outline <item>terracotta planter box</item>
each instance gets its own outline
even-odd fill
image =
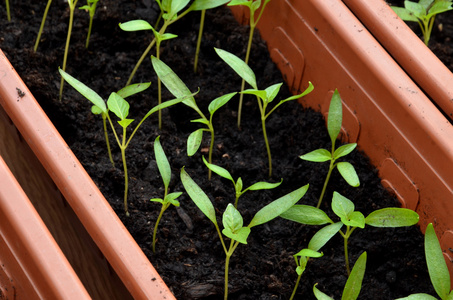
[[[399,66],[343,2],[337,0],[275,1],[269,3],[259,27],[262,36],[267,42],[272,58],[281,69],[287,83],[295,93],[312,81],[316,89],[301,103],[326,113],[332,92],[338,87],[344,101],[344,140],[356,142],[379,169],[383,184],[394,192],[405,207],[415,210],[420,214],[420,225],[423,230],[428,222],[433,222],[447,256],[452,255],[448,249],[453,247],[453,221],[448,214],[453,208],[453,178],[451,170],[453,162],[453,128],[449,122],[430,100]],[[87,291],[93,298],[116,299],[174,299],[172,295],[67,146],[1,52],[0,55],[0,103],[22,136],[17,138],[21,144],[9,151],[17,152],[28,144],[32,151],[29,160],[39,168],[43,167],[50,176],[38,175],[38,179],[48,180],[53,195],[47,201],[34,201],[24,185],[27,178],[18,180]],[[244,11],[235,7],[233,11],[238,19],[243,19]],[[13,170],[18,163],[14,157],[8,163]],[[29,168],[26,173],[33,173],[35,168]],[[74,285],[83,290],[74,278]],[[89,257],[81,259],[82,252]],[[73,252],[76,247],[84,249]],[[116,295],[105,294],[111,291]],[[42,202],[46,205],[39,208]]]

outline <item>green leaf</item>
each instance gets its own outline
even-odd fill
[[[336,89],[331,99],[328,116],[327,124],[329,135],[331,139],[332,144],[334,144],[340,132],[342,124],[342,103],[340,95],[337,89]]]
[[[164,203],[162,199],[160,198],[153,198],[151,199],[150,200],[150,201],[155,202],[157,202],[163,204]]]
[[[211,9],[225,4],[230,0],[195,0],[191,5],[189,8],[191,11],[195,11]]]
[[[251,5],[253,1],[247,0],[231,0],[228,4],[227,6],[233,6],[242,5],[246,6],[250,8]]]
[[[337,192],[333,192],[332,205],[332,209],[337,216],[339,216],[342,220],[344,219],[349,220],[349,215],[353,212],[355,207],[352,201],[341,195]]]
[[[238,231],[233,233],[228,229],[223,229],[222,232],[224,235],[231,239],[239,242],[243,244],[247,244],[247,239],[251,231],[249,227],[243,227],[238,230]]]
[[[345,225],[354,227],[358,227],[363,229],[365,226],[365,218],[363,214],[361,212],[357,211],[354,211],[350,213],[347,219],[345,218],[341,218],[342,221]]]
[[[431,281],[436,292],[441,299],[446,299],[449,294],[451,289],[450,284],[450,277],[448,269],[437,237],[434,229],[433,224],[429,223],[426,229],[425,236],[425,254],[429,273]]]
[[[104,113],[101,111],[103,110],[98,107],[99,106],[93,105],[91,108],[91,112],[96,115]]]
[[[242,78],[251,86],[255,89],[257,90],[258,89],[255,75],[251,68],[243,61],[239,58],[233,54],[224,50],[216,48],[214,49],[221,58],[223,60]]]
[[[230,203],[229,203],[224,213],[223,214],[222,221],[224,228],[229,230],[234,233],[238,231],[239,229],[243,227],[243,219],[239,211]]]
[[[243,183],[241,178],[240,176],[235,184],[235,189],[236,193],[241,192],[243,187]]]
[[[172,0],[171,3],[171,7],[169,11],[168,10],[169,15],[175,15],[179,12],[185,7],[186,7],[189,2],[189,0]]]
[[[283,83],[280,83],[272,85],[265,89],[266,94],[266,98],[265,98],[268,103],[272,102],[278,94],[279,91]]]
[[[274,201],[267,205],[257,212],[248,226],[249,228],[266,223],[273,219],[277,217],[287,210],[300,200],[304,195],[308,189],[309,185],[308,184]]]
[[[233,96],[237,94],[238,93],[234,92],[232,93],[226,94],[215,99],[209,104],[208,109],[211,115],[213,115],[217,110],[228,102]]]
[[[357,187],[360,185],[360,181],[353,165],[348,162],[341,162],[336,165],[338,170],[341,175],[350,186]]]
[[[173,34],[169,33],[165,33],[161,35],[160,34],[159,38],[161,41],[168,40],[178,37],[178,35]]]
[[[331,153],[325,149],[317,149],[301,156],[299,157],[302,159],[307,161],[316,162],[323,162],[328,161],[332,159]]]
[[[205,125],[209,125],[209,121],[203,118],[198,118],[200,119],[195,119],[190,121],[190,122],[197,123],[201,123]]]
[[[87,86],[67,73],[61,69],[59,67],[59,72],[64,79],[75,89],[81,94],[95,105],[100,110],[104,113],[107,113],[107,108],[105,103],[103,99],[95,92]]]
[[[308,245],[308,249],[315,250],[313,251],[318,251],[336,234],[337,234],[343,225],[341,222],[336,222],[338,223],[331,224],[324,227],[317,232],[315,234],[311,239]]]
[[[355,143],[349,143],[351,144],[346,144],[341,146],[334,151],[333,159],[337,159],[346,155],[350,153],[356,148],[357,144]]]
[[[428,19],[429,19],[433,17],[438,14],[448,11],[453,9],[452,6],[452,2],[448,1],[436,1],[434,5],[430,8],[426,17]]]
[[[289,101],[295,100],[300,98],[310,93],[314,88],[313,84],[309,81],[309,85],[306,90],[302,92],[302,93],[298,95],[294,95],[289,97],[285,99],[280,101],[280,103],[283,103]]]
[[[420,19],[424,19],[426,16],[426,11],[424,7],[420,4],[415,2],[409,1],[405,1],[404,4],[406,9],[413,13],[416,17]]]
[[[247,94],[254,95],[258,97],[264,101],[266,101],[267,95],[266,91],[262,90],[252,89],[248,89],[241,92],[243,94]]]
[[[107,103],[109,110],[113,112],[116,116],[122,120],[126,119],[128,115],[129,111],[129,103],[124,99],[116,93],[112,92],[114,93],[111,93],[107,102]]]
[[[294,255],[300,257],[300,256],[309,257],[318,258],[323,256],[323,254],[318,252],[311,249],[310,249],[304,248],[306,249],[303,249]]]
[[[341,300],[354,300],[358,298],[362,285],[362,283],[366,267],[367,255],[364,251],[357,260],[346,283],[342,296]]]
[[[298,276],[302,275],[306,268],[306,265],[302,266],[304,267],[300,266],[297,266],[296,268],[296,272],[298,275]]]
[[[124,128],[127,128],[134,120],[135,119],[123,119],[117,122]]]
[[[167,190],[170,183],[171,177],[171,168],[167,158],[163,149],[160,142],[160,136],[159,136],[155,139],[154,144],[154,150],[155,154],[156,162],[166,190]]]
[[[260,182],[258,182],[252,185],[245,190],[257,190],[272,189],[278,187],[283,181],[283,179],[281,179],[281,181],[276,183]]]
[[[324,211],[318,208],[312,206],[304,205],[294,205],[286,211],[279,216],[282,218],[303,224],[310,225],[321,225],[330,223],[334,223],[327,215]]]
[[[175,99],[167,101],[164,102],[154,107],[149,111],[148,112],[143,119],[145,119],[151,115],[152,114],[158,111],[167,107],[172,106],[179,103],[184,101],[187,98],[181,98],[179,99]]]
[[[151,82],[147,82],[143,83],[140,83],[129,85],[123,88],[116,93],[123,98],[126,98],[133,95],[143,91],[147,89],[151,84]]]
[[[203,156],[202,159],[206,166],[212,171],[222,177],[231,180],[233,183],[234,181],[234,180],[230,173],[225,169],[221,167],[214,164],[210,164]]]
[[[181,174],[181,180],[184,187],[189,196],[198,208],[217,226],[217,224],[214,207],[212,203],[208,197],[203,191],[193,180],[182,167]]]
[[[394,227],[411,226],[417,224],[419,220],[419,215],[415,212],[409,209],[403,208],[393,208],[387,208],[381,209],[374,211],[367,216],[365,220],[366,224],[376,227]]]
[[[334,299],[330,297],[316,288],[316,285],[319,283],[316,283],[313,287],[313,292],[317,300],[334,300]]]
[[[432,296],[428,294],[422,293],[416,293],[418,294],[414,294],[407,296],[409,297],[399,298],[395,300],[438,300],[437,298]]]
[[[179,201],[175,200],[176,199],[182,195],[182,192],[174,192],[167,195],[164,200],[165,203],[170,203],[175,206],[179,207],[180,205]]]
[[[122,30],[127,31],[133,31],[148,30],[152,30],[153,28],[147,21],[141,20],[133,20],[123,23],[119,23],[119,26]]]
[[[416,22],[420,21],[418,19],[412,12],[407,9],[402,7],[392,6],[391,5],[392,10],[404,21],[411,21]]]
[[[198,129],[190,134],[187,140],[187,152],[188,156],[192,156],[196,153],[199,148],[201,144],[203,133],[203,129]]]

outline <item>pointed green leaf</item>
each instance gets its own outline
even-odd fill
[[[239,229],[243,227],[243,219],[239,211],[230,203],[229,203],[224,213],[223,214],[222,220],[223,226],[224,228],[229,230],[234,233],[238,231]]]
[[[59,72],[64,79],[75,89],[86,98],[90,101],[96,106],[104,113],[107,113],[107,108],[105,103],[103,99],[94,91],[84,84],[67,73],[61,69],[59,67]]]
[[[122,30],[127,31],[133,31],[148,30],[152,30],[153,28],[147,21],[141,20],[133,20],[123,23],[119,23],[119,26]]]
[[[357,187],[360,185],[360,181],[353,165],[348,162],[341,162],[336,165],[338,170],[341,175],[350,186]]]
[[[355,207],[352,201],[341,195],[337,192],[333,193],[332,205],[332,209],[336,215],[340,217],[342,219],[349,219],[349,215],[353,212]]]
[[[289,101],[295,100],[300,98],[310,93],[314,88],[313,84],[309,81],[309,85],[305,91],[300,94],[291,96],[285,99],[280,101],[280,103],[283,103]]]
[[[227,3],[230,0],[195,0],[191,5],[189,8],[191,11],[197,11],[210,9],[221,6]]]
[[[315,250],[313,251],[318,251],[335,235],[336,235],[343,225],[341,222],[336,222],[338,223],[331,224],[324,227],[317,232],[315,234],[311,239],[308,245],[308,249]]]
[[[169,194],[165,197],[164,202],[169,203],[170,203],[175,206],[179,207],[180,205],[179,201],[175,200],[182,195],[182,192],[174,192]]]
[[[429,9],[427,16],[427,18],[430,18],[436,15],[453,9],[452,6],[452,2],[450,1],[436,1],[433,6]]]
[[[248,226],[249,228],[259,225],[263,224],[277,217],[287,210],[300,200],[305,194],[308,189],[309,185],[308,184],[274,201],[267,205],[257,212]]]
[[[350,153],[356,148],[357,144],[355,143],[349,143],[351,144],[346,144],[341,146],[334,151],[334,156],[333,154],[334,159],[337,159],[346,155]]]
[[[91,112],[96,115],[101,114],[102,114],[102,108],[101,110],[98,106],[94,105],[91,107]]]
[[[303,249],[293,256],[303,256],[307,257],[318,258],[323,256],[323,254],[313,250],[305,248],[306,249]]]
[[[154,198],[150,199],[150,201],[155,202],[157,202],[163,204],[163,200],[160,198]]]
[[[342,296],[341,300],[354,300],[358,298],[362,285],[363,278],[365,273],[366,266],[367,256],[366,252],[363,252],[357,260],[346,283]]]
[[[171,168],[167,158],[160,142],[160,136],[159,136],[155,139],[154,144],[154,149],[156,161],[158,168],[164,184],[165,188],[168,189],[169,183],[170,185],[171,175]]]
[[[215,99],[209,104],[208,109],[211,115],[213,115],[217,110],[228,102],[233,96],[237,94],[238,93],[234,92],[232,93],[226,94]]]
[[[214,164],[210,164],[203,156],[202,158],[204,163],[210,170],[222,177],[231,180],[233,183],[234,181],[234,180],[229,172],[225,169],[221,167]]]
[[[342,222],[346,225],[353,227],[358,227],[363,229],[365,226],[365,218],[363,214],[361,212],[357,211],[354,211],[349,214],[348,218],[341,218]]]
[[[374,211],[367,216],[365,220],[366,224],[376,227],[394,227],[411,226],[417,224],[419,220],[419,215],[415,212],[409,209],[403,208],[393,208],[387,208],[381,209]]]
[[[325,149],[317,149],[301,156],[299,157],[302,159],[307,161],[316,162],[323,162],[328,161],[332,159],[331,153]]]
[[[129,103],[124,99],[116,93],[112,92],[114,93],[111,93],[107,102],[107,103],[109,110],[113,112],[116,116],[122,120],[126,119],[128,115],[129,111]]]
[[[245,190],[257,190],[272,189],[278,187],[283,181],[283,179],[281,179],[281,181],[276,183],[260,182],[258,182],[252,185]]]
[[[185,189],[189,196],[198,208],[216,225],[217,225],[214,206],[208,197],[203,191],[193,180],[182,167],[181,174],[181,180]]]
[[[428,294],[422,293],[418,293],[416,294],[412,294],[407,297],[395,299],[398,300],[438,300],[437,298],[432,296]]]
[[[238,230],[238,231],[233,233],[228,229],[223,229],[222,232],[224,235],[231,239],[239,242],[243,244],[247,244],[247,239],[251,231],[249,227],[243,227]]]
[[[243,183],[241,178],[240,176],[235,184],[235,189],[236,193],[237,193],[241,192],[243,187]]]
[[[175,15],[179,12],[185,7],[186,7],[189,2],[189,0],[172,0],[171,3],[171,9],[168,11],[169,15]]]
[[[329,135],[331,139],[332,144],[334,144],[340,132],[342,124],[342,103],[340,95],[337,89],[336,89],[331,99],[328,116],[327,124]]]
[[[231,0],[228,4],[228,6],[233,6],[242,5],[250,7],[250,5],[251,5],[253,1],[247,0]]]
[[[273,101],[278,94],[283,83],[280,83],[272,85],[265,89],[266,94],[265,101],[269,103]]]
[[[286,211],[279,216],[282,218],[303,224],[312,225],[321,225],[330,223],[334,223],[327,215],[324,211],[315,207],[306,205],[294,205]]]
[[[409,21],[418,22],[418,18],[409,10],[403,7],[391,6],[392,10],[404,21]]]
[[[147,82],[143,83],[140,83],[129,85],[123,88],[116,93],[123,98],[126,98],[133,95],[143,91],[147,89],[151,84],[151,82]]]
[[[422,19],[426,17],[426,11],[424,7],[420,4],[415,2],[409,1],[405,1],[404,4],[406,9],[413,13],[417,18]]]
[[[193,156],[198,150],[201,144],[203,133],[203,129],[198,129],[190,134],[187,140],[187,152],[188,156]]]
[[[243,61],[239,58],[233,54],[221,49],[215,48],[215,50],[217,53],[221,58],[223,60],[242,78],[251,86],[255,89],[257,90],[258,89],[255,75],[251,68]]]
[[[254,95],[258,97],[264,101],[266,101],[267,94],[266,91],[262,90],[250,89],[248,89],[241,92],[243,94],[247,94]]]
[[[173,34],[169,33],[165,33],[165,34],[160,35],[160,39],[161,41],[168,40],[178,37],[178,35]]]
[[[127,128],[134,120],[135,119],[123,119],[117,122],[124,128]]]
[[[197,123],[201,123],[205,125],[209,125],[209,121],[203,118],[198,118],[200,119],[195,119],[190,121],[190,122]]]
[[[316,286],[319,283],[316,283],[313,287],[313,292],[317,300],[335,300],[324,293],[319,290]]]

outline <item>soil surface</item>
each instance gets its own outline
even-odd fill
[[[166,211],[159,226],[157,252],[151,253],[152,231],[161,205],[150,202],[150,198],[162,197],[164,188],[154,159],[153,142],[158,135],[172,167],[171,191],[185,191],[178,177],[182,166],[213,201],[221,225],[221,214],[229,203],[234,201],[232,183],[213,174],[211,182],[207,180],[207,169],[201,160],[209,144],[209,137],[205,134],[201,151],[192,157],[186,155],[186,141],[189,134],[202,125],[189,122],[197,116],[191,109],[181,104],[163,111],[163,130],[158,129],[156,115],[146,120],[127,150],[128,171],[130,176],[129,206],[131,217],[125,217],[122,203],[124,180],[119,150],[110,134],[116,166],[112,167],[107,156],[101,118],[90,113],[91,104],[66,83],[62,102],[58,98],[60,77],[57,69],[62,63],[69,14],[67,6],[62,0],[52,3],[38,52],[32,50],[46,3],[12,0],[12,22],[7,23],[4,7],[0,7],[0,46],[107,199],[174,294],[179,299],[223,299],[224,262],[225,256],[213,224],[202,214],[185,193],[180,198],[180,208],[171,207]],[[238,207],[246,225],[258,210],[272,201],[308,183],[311,188],[299,203],[316,205],[328,167],[328,163],[312,163],[301,160],[300,155],[319,148],[331,149],[330,142],[322,115],[295,102],[284,103],[268,120],[267,126],[273,157],[273,178],[267,178],[267,159],[256,101],[253,97],[245,97],[242,131],[236,128],[237,97],[214,115],[216,135],[213,162],[229,170],[234,178],[242,177],[246,187],[258,181],[284,182],[274,190],[248,192],[241,197]],[[123,87],[133,67],[152,38],[152,32],[131,33],[120,31],[117,23],[142,18],[154,24],[158,14],[157,5],[152,0],[133,1],[101,0],[98,6],[89,48],[84,48],[89,14],[76,10],[67,72],[84,82],[106,99],[110,93]],[[208,11],[200,56],[199,72],[195,75],[192,70],[200,13],[191,13],[170,27],[168,31],[180,37],[162,43],[161,57],[182,79],[192,91],[201,90],[195,100],[206,115],[209,102],[222,94],[240,90],[241,80],[214,52],[213,47],[219,47],[244,58],[249,27],[237,24],[226,7]],[[301,225],[280,218],[253,228],[246,245],[240,245],[232,257],[229,276],[230,299],[289,299],[296,280],[294,254],[306,247],[318,227]],[[381,229],[370,227],[356,230],[349,240],[350,258],[353,263],[364,250],[368,253],[367,267],[360,299],[393,299],[417,292],[434,294],[426,269],[423,247],[423,236],[415,225],[409,228]],[[322,208],[331,215],[330,202],[333,190],[348,197],[365,216],[375,209],[399,205],[397,201],[381,186],[376,171],[363,153],[356,151],[345,158],[355,166],[361,181],[360,187],[354,188],[347,185],[337,171],[333,173]],[[324,257],[310,261],[301,281],[296,299],[313,299],[312,286],[319,282],[318,288],[339,300],[346,280],[342,238],[338,234],[322,249]],[[249,64],[258,76],[258,85],[261,89],[284,80],[269,58],[266,45],[256,32]],[[130,98],[130,118],[138,120],[157,103],[157,81],[150,62],[146,58],[133,82],[152,81],[151,89]],[[282,99],[291,95],[284,84],[278,98]],[[173,99],[164,89],[163,100]]]

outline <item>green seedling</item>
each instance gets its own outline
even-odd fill
[[[223,228],[222,232],[226,237],[231,239],[228,249],[218,226],[215,210],[211,201],[203,191],[187,173],[183,168],[181,171],[181,180],[188,194],[197,207],[199,208],[214,225],[216,229],[226,256],[225,265],[225,284],[224,299],[228,299],[228,274],[230,258],[240,243],[247,244],[247,239],[251,231],[251,228],[271,221],[292,206],[301,199],[308,189],[308,184],[276,200],[265,206],[257,212],[247,227],[243,227],[243,219],[239,211],[230,202],[224,212],[222,218]]]
[[[242,92],[242,93],[255,95],[257,98],[261,117],[262,129],[268,157],[269,171],[269,177],[272,177],[272,161],[270,147],[267,136],[266,127],[265,123],[267,118],[282,104],[289,101],[298,99],[310,93],[314,88],[311,82],[305,91],[298,95],[295,95],[279,101],[268,113],[267,111],[268,105],[275,99],[282,85],[282,83],[272,85],[264,90],[259,90],[257,86],[256,77],[253,71],[246,63],[236,56],[224,50],[215,48],[215,50],[220,57],[242,78],[253,87],[253,89],[249,89]]]
[[[424,43],[428,45],[430,38],[434,22],[436,15],[453,9],[453,2],[445,0],[419,0],[418,3],[410,1],[404,1],[404,7],[390,6],[395,12],[402,20],[407,21],[417,22],[421,29],[423,35]]]
[[[228,2],[230,0],[195,0],[186,10],[182,11],[190,1],[188,0],[159,0],[157,2],[161,10],[161,15],[164,19],[164,23],[158,32],[160,37],[165,36],[165,32],[169,26],[179,20],[191,11],[199,11],[214,8],[222,5]],[[120,28],[126,31],[149,30],[149,29],[153,30],[155,37],[150,43],[135,66],[129,77],[126,85],[130,84],[137,70],[156,42],[157,42],[156,35],[157,30],[152,27],[149,23],[147,25],[142,22],[146,21],[136,20],[120,24]],[[155,52],[159,54],[159,51]]]
[[[95,14],[97,2],[100,0],[87,0],[87,5],[85,5],[78,8],[81,9],[85,10],[90,13],[89,14],[90,19],[86,42],[86,48],[88,48],[92,29],[93,19]]]
[[[348,242],[349,238],[356,228],[365,228],[365,225],[376,227],[398,227],[411,226],[417,223],[419,219],[418,214],[410,209],[400,208],[385,208],[377,210],[371,213],[365,218],[361,212],[355,210],[353,202],[336,192],[334,192],[332,200],[332,210],[340,219],[341,223],[345,225],[347,230],[343,231],[339,231],[344,240],[344,249],[346,270],[349,276],[350,272],[348,250]],[[334,222],[329,218],[325,212],[318,208],[305,205],[296,205],[291,208],[281,215],[281,217],[290,220],[303,224],[312,225],[316,225],[333,224]]]
[[[115,92],[111,93],[106,103],[99,95],[84,84],[62,70],[59,69],[60,73],[64,79],[80,93],[93,103],[96,106],[95,111],[105,115],[110,125],[118,145],[121,151],[125,182],[124,195],[124,207],[126,216],[129,216],[127,201],[128,193],[128,177],[126,157],[125,153],[128,146],[137,131],[145,120],[151,115],[159,110],[173,105],[183,101],[185,99],[176,99],[167,101],[153,108],[145,115],[132,132],[127,139],[127,129],[134,119],[128,119],[129,109],[130,105],[122,96]],[[112,121],[109,115],[110,110],[120,119],[118,122],[122,129],[122,138],[120,138],[116,131]],[[142,86],[144,87],[136,87],[140,92],[149,86],[149,83]],[[127,90],[122,92],[126,94],[130,92]]]
[[[171,177],[171,170],[170,165],[163,149],[160,142],[160,135],[155,140],[154,145],[154,149],[156,161],[158,168],[164,184],[164,198],[154,198],[149,200],[151,201],[161,203],[162,205],[159,215],[154,227],[153,236],[153,242],[152,244],[153,252],[155,252],[155,248],[157,231],[159,223],[164,213],[169,206],[173,205],[179,208],[180,204],[176,199],[183,193],[179,192],[168,193],[168,188],[170,183]]]
[[[248,43],[247,45],[245,61],[244,62],[248,65],[253,37],[254,31],[264,11],[266,6],[271,0],[264,0],[264,1],[261,7],[262,0],[231,0],[228,6],[235,6],[240,5],[245,6],[249,8],[249,26],[250,26]],[[241,126],[241,119],[242,109],[243,95],[241,92],[239,102],[238,111],[238,119],[237,123],[239,129]],[[241,91],[244,91],[245,85],[246,80],[243,79],[241,85]],[[258,9],[261,9],[256,19],[255,18],[256,13]]]
[[[438,296],[443,300],[449,300],[453,299],[453,293],[451,289],[451,284],[449,271],[445,261],[444,256],[437,237],[432,222],[426,228],[424,245],[425,249],[425,255],[431,282]],[[407,297],[396,299],[399,300],[434,300],[438,299],[426,293],[418,293],[410,295]]]
[[[357,260],[349,276],[343,291],[341,300],[356,300],[360,294],[362,283],[366,268],[367,254],[366,252],[363,252]],[[332,300],[334,299],[317,289],[316,285],[315,283],[313,290],[315,297],[319,300]]]
[[[213,116],[216,111],[227,103],[236,93],[232,93],[226,94],[215,99],[209,104],[208,108],[210,115],[209,119],[204,115],[197,105],[195,99],[189,95],[192,93],[179,77],[164,63],[160,60],[154,57],[151,57],[152,63],[155,69],[159,69],[162,76],[159,77],[170,92],[176,97],[188,97],[183,103],[193,109],[199,114],[200,118],[190,121],[204,124],[207,128],[201,128],[196,130],[189,135],[187,142],[187,152],[188,156],[193,156],[198,150],[201,144],[204,131],[210,132],[211,137],[208,160],[212,164],[212,154],[213,150],[215,133],[214,134],[213,120]],[[211,170],[209,170],[209,180],[211,177]]]
[[[234,207],[237,208],[239,198],[246,192],[250,190],[251,191],[261,190],[268,189],[272,189],[277,187],[283,182],[283,178],[279,183],[258,182],[254,184],[243,190],[243,183],[241,177],[239,177],[236,182],[230,173],[225,169],[219,166],[209,163],[203,156],[203,161],[208,168],[210,170],[222,177],[231,181],[235,189],[235,200]]]
[[[194,61],[194,73],[197,73],[198,60],[201,44],[202,37],[204,28],[204,25],[206,10],[201,10],[200,24],[198,36],[197,40],[197,44],[196,49]]]
[[[352,143],[340,146],[336,150],[335,144],[340,132],[342,124],[342,102],[338,90],[335,90],[330,103],[327,124],[328,131],[331,141],[332,147],[330,152],[325,149],[318,149],[301,156],[300,158],[307,161],[316,162],[323,162],[330,161],[329,169],[325,180],[321,194],[318,201],[317,208],[321,206],[322,201],[325,194],[328,183],[333,170],[337,168],[339,172],[349,185],[356,187],[360,186],[360,182],[354,167],[350,162],[340,162],[336,163],[336,160],[350,153],[355,149],[357,145],[356,143]]]
[[[46,19],[48,13],[52,0],[48,0],[43,16],[40,27],[36,41],[34,47],[34,52],[36,52],[39,44],[39,42],[41,38],[41,34],[42,34]]]
[[[341,222],[332,224],[328,225],[321,229],[313,236],[308,245],[308,248],[303,249],[294,255],[295,261],[297,266],[296,268],[296,272],[298,276],[296,283],[291,296],[290,300],[294,299],[301,277],[307,266],[309,258],[318,258],[324,255],[318,251],[340,230],[343,225]]]
[[[6,9],[7,15],[7,19],[10,23],[11,19],[10,8],[9,4],[9,0],[5,0]]]

